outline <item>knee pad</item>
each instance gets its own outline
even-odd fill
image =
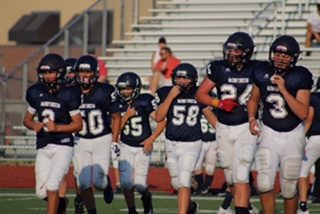
[[[290,199],[294,197],[297,193],[297,180],[289,180],[283,179],[281,182],[281,190],[282,196],[286,199]]]
[[[215,167],[217,160],[217,152],[216,148],[214,148],[209,150],[207,156],[206,154],[205,169],[206,174],[211,175],[215,174],[214,173]]]
[[[179,179],[179,187],[191,187],[191,183],[192,173],[194,169],[194,167],[197,161],[197,157],[192,155],[188,156],[184,156],[182,160],[180,160],[181,162],[178,179]]]
[[[193,172],[184,170],[180,173],[179,178],[179,187],[186,187],[190,188],[191,187],[191,183],[192,173]]]
[[[144,176],[137,175],[135,178],[135,183],[134,185],[136,190],[140,193],[142,193],[146,191],[147,187],[146,181],[146,177]]]
[[[98,190],[102,190],[105,189],[108,184],[107,177],[107,175],[103,169],[100,165],[94,165],[93,168],[94,175],[93,176],[93,184]]]
[[[299,178],[302,163],[301,159],[297,157],[298,158],[289,158],[283,161],[283,167],[281,167],[281,173],[283,177],[281,182],[282,192],[283,197],[289,199],[295,196],[297,192],[297,182]]]
[[[257,188],[260,193],[264,193],[269,192],[273,189],[273,183],[271,181],[270,175],[265,173],[258,173],[257,178]]]
[[[47,190],[45,186],[44,185],[36,189],[36,197],[42,200],[43,198],[44,200],[47,196]]]
[[[80,190],[84,190],[89,188],[90,186],[91,188],[91,171],[90,167],[86,167],[88,168],[83,168],[79,173],[77,177],[77,185]]]
[[[179,186],[178,177],[178,165],[176,160],[172,159],[167,159],[167,163],[169,172],[171,179],[171,183],[172,187],[176,190],[178,190]]]
[[[257,179],[257,183],[258,191],[262,193],[265,193],[271,191],[273,188],[273,183],[272,178],[270,174],[271,173],[269,169],[270,165],[270,158],[269,158],[271,154],[270,150],[266,148],[260,148],[257,153],[256,156],[256,167],[258,172]]]
[[[238,159],[238,163],[235,175],[234,182],[239,183],[248,183],[249,181],[249,175],[252,162],[254,153],[254,149],[253,145],[249,144],[245,144],[241,149],[240,154]]]
[[[119,163],[120,181],[121,188],[125,190],[129,190],[133,188],[133,177],[132,179],[133,174],[132,167],[128,162],[124,160],[120,160]]]
[[[206,164],[205,167],[205,171],[207,175],[213,175],[215,170],[215,165],[211,164]]]
[[[232,186],[233,185],[232,172],[231,168],[224,168],[223,171],[224,169],[224,173],[226,181],[229,186]]]
[[[171,177],[171,184],[174,190],[178,190],[179,188],[179,186],[178,177]]]

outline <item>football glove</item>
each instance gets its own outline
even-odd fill
[[[232,111],[240,105],[233,99],[223,99],[225,100],[220,100],[219,103],[218,108],[219,108],[227,112],[234,112]]]
[[[119,143],[115,142],[112,142],[111,147],[111,154],[112,160],[116,160],[119,159],[120,155],[120,147]]]

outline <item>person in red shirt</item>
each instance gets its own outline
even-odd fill
[[[175,57],[172,53],[171,49],[168,47],[162,47],[160,51],[160,55],[161,59],[157,62],[150,86],[150,90],[153,95],[159,86],[160,87],[168,85],[172,85],[172,74],[175,67],[181,63],[181,61]]]
[[[101,83],[106,83],[108,78],[108,71],[105,61],[104,61],[100,59],[99,60],[97,56],[96,55],[96,51],[94,47],[90,47],[89,49],[88,47],[88,54],[93,56],[97,58],[98,62],[99,70],[99,77],[97,81]]]

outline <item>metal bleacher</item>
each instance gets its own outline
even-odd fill
[[[149,9],[151,16],[141,16],[138,24],[131,25],[134,31],[126,33],[126,40],[113,40],[113,44],[119,48],[108,48],[109,56],[100,58],[106,60],[110,76],[110,81],[114,82],[117,76],[126,71],[135,71],[140,74],[146,85],[151,74],[150,65],[150,61],[151,53],[157,49],[157,41],[160,36],[165,36],[170,47],[176,56],[182,60],[192,63],[197,67],[200,72],[208,62],[216,57],[221,57],[222,48],[222,44],[230,34],[236,31],[243,31],[251,33],[256,43],[257,59],[267,59],[270,45],[275,37],[283,33],[295,36],[299,42],[303,51],[305,51],[304,44],[305,36],[306,18],[315,7],[315,2],[308,0],[303,1],[299,0],[223,0],[158,0],[155,8]],[[308,57],[303,56],[302,60],[298,63],[305,65],[313,72],[315,76],[319,76],[320,68],[318,61],[320,54],[317,48],[312,48],[313,52],[312,56]]]

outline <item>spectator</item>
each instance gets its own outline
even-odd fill
[[[161,58],[160,53],[161,49],[167,46],[166,40],[165,37],[160,37],[158,41],[158,50],[156,51],[152,54],[151,63],[152,72],[154,72],[157,64],[158,62]]]
[[[305,45],[306,48],[310,48],[313,40],[316,39],[317,42],[320,42],[320,3],[317,3],[317,11],[316,11],[309,16],[307,20],[307,31]],[[306,54],[306,56],[310,56],[311,55],[311,51],[307,51]]]
[[[172,85],[172,80],[171,78],[174,68],[181,63],[181,61],[173,56],[171,49],[168,47],[162,47],[160,51],[160,61],[159,59],[155,68],[155,72],[153,74],[152,80],[150,86],[150,90],[153,95],[158,88],[160,85],[160,87],[165,86]]]
[[[99,77],[97,81],[101,83],[106,83],[107,81],[108,75],[108,71],[105,61],[98,59],[98,57],[96,55],[96,49],[94,47],[90,47],[89,49],[88,47],[88,54],[93,56],[97,58],[99,66]]]

